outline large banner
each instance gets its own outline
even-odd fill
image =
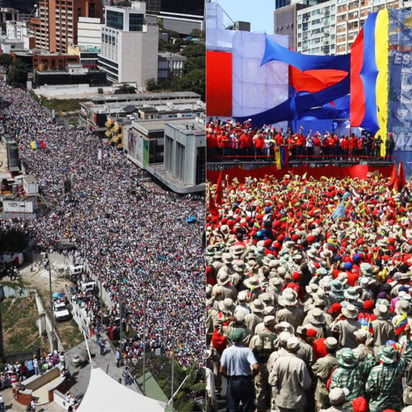
[[[390,9],[389,44],[389,89],[388,108],[389,114],[388,129],[394,133],[396,142],[396,149],[412,151],[412,49],[412,15],[410,11]]]
[[[263,34],[230,30],[225,29],[223,21],[223,11],[218,3],[206,3],[206,46],[207,50],[206,63],[207,91],[206,95],[207,105],[207,115],[212,116],[238,117],[244,116],[248,117],[275,107],[288,99],[288,65],[280,61],[272,61],[262,66],[262,60],[265,53],[266,36],[281,46],[288,47],[288,36],[274,35],[267,36]]]
[[[395,153],[397,160],[402,160],[404,163],[406,176],[410,176],[412,172],[412,77],[412,13],[406,10],[390,9],[389,12],[389,81],[388,104],[388,131],[393,133],[395,144]]]

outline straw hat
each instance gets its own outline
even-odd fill
[[[244,286],[249,289],[253,290],[259,287],[260,287],[259,277],[255,275],[247,278],[243,281]]]
[[[342,313],[346,318],[351,319],[355,319],[357,318],[359,313],[357,308],[353,305],[351,304],[349,304],[343,308],[342,309]]]
[[[279,298],[279,304],[282,306],[295,306],[297,303],[297,295],[295,291],[289,288],[286,288],[283,292],[281,296]]]
[[[263,313],[264,311],[265,306],[261,300],[257,298],[249,305],[252,312],[257,313]]]

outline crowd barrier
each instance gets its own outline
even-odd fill
[[[312,177],[319,180],[322,177],[334,177],[340,179],[348,177],[362,179],[366,179],[369,174],[374,173],[378,173],[384,178],[390,177],[392,170],[392,165],[388,166],[383,166],[359,165],[344,167],[323,166],[317,167],[297,166],[299,167],[289,167],[279,170],[274,166],[264,166],[256,169],[246,170],[239,167],[228,168],[223,170],[223,175],[226,181],[231,182],[235,177],[240,181],[250,178],[264,178],[270,175],[276,178],[281,178],[286,174],[290,174],[303,176],[305,173],[307,178]],[[217,182],[221,171],[217,170],[207,170],[207,180],[213,184]]]

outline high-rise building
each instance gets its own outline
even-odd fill
[[[308,7],[308,4],[295,3],[287,5],[275,10],[274,15],[274,33],[281,35],[289,35],[289,48],[296,51],[296,36],[297,16],[297,12],[302,9]]]
[[[329,55],[334,55],[336,52],[335,36],[336,16],[336,0],[323,3],[297,11],[297,47],[295,50],[306,54]]]
[[[36,41],[36,48],[42,49],[52,52],[66,53],[69,46],[73,44],[77,44],[78,26],[78,21],[79,17],[103,18],[103,11],[102,0],[39,0],[39,26],[36,18],[31,25]]]
[[[147,13],[162,19],[163,25],[165,29],[188,35],[195,29],[204,30],[204,0],[145,0]]]
[[[402,0],[332,0],[302,9],[297,12],[297,19],[296,34],[297,42],[295,50],[303,53],[325,55],[336,55],[349,53],[352,45],[369,14],[377,11],[383,8],[403,8],[410,7],[410,3]]]
[[[107,78],[111,81],[121,83],[126,82],[135,83],[139,89],[145,88],[148,80],[151,79],[157,80],[158,66],[158,51],[159,29],[157,25],[156,19],[146,15],[145,6],[145,2],[132,2],[132,7],[121,7],[107,6],[105,9],[105,24],[102,29],[102,42],[101,53],[98,58],[98,64],[99,68],[107,73]]]

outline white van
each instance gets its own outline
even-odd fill
[[[81,285],[81,289],[83,292],[84,293],[92,292],[95,290],[96,286],[96,282],[95,281],[91,281],[89,282],[82,282]]]
[[[70,268],[70,273],[73,277],[73,275],[78,275],[84,272],[84,267],[83,265],[79,265],[75,266],[71,265]]]

